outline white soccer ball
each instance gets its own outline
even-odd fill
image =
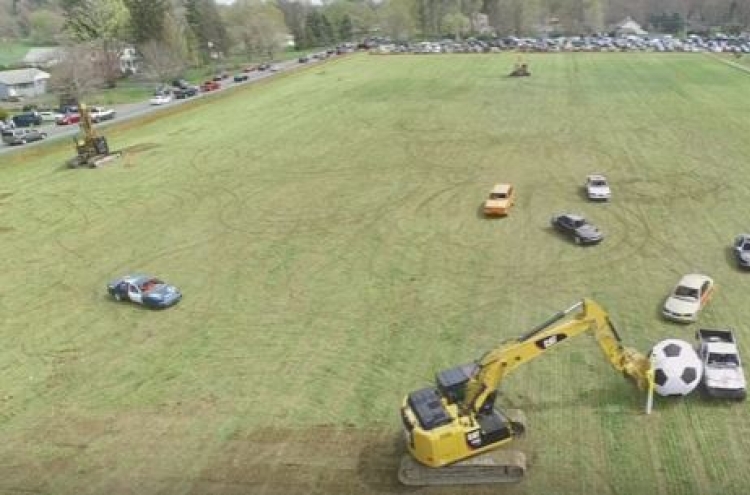
[[[703,368],[701,361],[693,347],[687,342],[676,339],[667,339],[656,344],[652,349],[650,354],[654,367],[655,391],[662,396],[685,396],[694,390],[698,385],[702,376]]]

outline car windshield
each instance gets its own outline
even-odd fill
[[[581,219],[577,219],[579,220],[572,220],[571,223],[574,228],[579,228],[585,225],[585,220]]]
[[[739,364],[737,356],[733,354],[710,353],[708,357],[708,364],[713,366],[734,367],[740,366]]]
[[[744,251],[750,251],[750,243],[746,243],[742,245],[741,249]]]
[[[698,289],[684,286],[678,286],[674,292],[674,296],[683,299],[698,299],[699,295]]]
[[[604,181],[602,180],[594,180],[591,182],[592,186],[605,186],[608,184]]]
[[[490,195],[490,199],[503,199],[507,198],[507,194],[505,193],[493,193]]]

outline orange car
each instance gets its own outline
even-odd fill
[[[508,214],[510,207],[515,203],[515,191],[512,185],[508,184],[496,184],[491,191],[489,197],[484,204],[484,214],[487,216],[505,216]]]

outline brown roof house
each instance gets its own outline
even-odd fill
[[[46,93],[48,79],[50,78],[50,74],[35,68],[21,69],[4,71],[0,72],[0,99],[6,100],[10,98],[21,97],[32,97],[42,95]]]

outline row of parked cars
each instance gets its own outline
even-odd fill
[[[733,53],[738,54],[750,53],[750,38],[743,36],[728,36],[720,34],[708,37],[693,34],[681,38],[666,34],[660,36],[638,35],[608,36],[610,35],[535,38],[503,37],[488,39],[469,39],[458,41],[450,39],[415,42],[395,42],[384,39],[370,47],[373,53],[391,53],[396,54],[411,53],[418,54],[441,53],[482,53],[506,51],[543,52],[579,51],[590,52],[620,52],[624,51]]]

